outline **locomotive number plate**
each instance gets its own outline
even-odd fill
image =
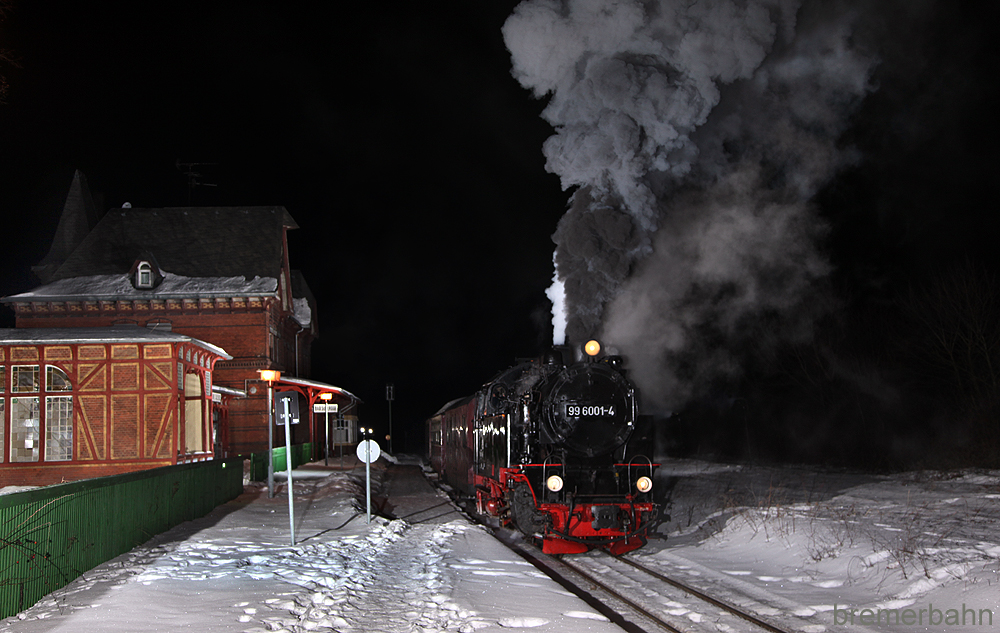
[[[566,417],[584,417],[611,416],[615,415],[615,405],[576,405],[568,404],[566,407]]]

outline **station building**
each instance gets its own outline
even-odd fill
[[[289,383],[275,386],[299,392],[308,408],[324,393],[331,393],[341,412],[355,424],[358,400],[351,392],[310,379],[312,342],[318,337],[315,300],[302,274],[290,266],[287,232],[299,228],[287,210],[281,206],[140,208],[111,209],[98,219],[83,175],[76,172],[49,254],[33,270],[43,283],[32,290],[1,299],[15,312],[20,347],[32,347],[24,338],[30,333],[41,338],[35,346],[41,377],[49,346],[47,329],[60,333],[59,347],[81,354],[68,340],[76,340],[73,330],[115,329],[126,326],[155,335],[184,336],[187,346],[217,350],[211,362],[210,388],[205,394],[212,405],[206,412],[206,452],[221,458],[268,450],[267,383],[261,380],[259,370],[278,370]],[[296,425],[293,444],[317,440],[315,423]],[[176,435],[177,451],[170,459],[188,459],[187,448]],[[9,448],[10,409],[4,413]],[[137,339],[139,353],[146,353],[142,343]],[[115,361],[108,346],[107,362]],[[170,375],[179,380],[180,369]]]
[[[217,346],[180,334],[133,326],[0,330],[0,485],[45,485],[211,458],[212,454],[212,375],[217,363],[233,358]]]

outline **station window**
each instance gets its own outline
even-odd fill
[[[36,364],[31,366],[12,366],[12,378],[11,393],[37,393],[39,390],[39,368]]]
[[[145,261],[141,261],[137,267],[136,288],[152,288],[152,272],[151,265]]]
[[[15,365],[10,368],[11,381],[10,394],[36,394],[28,396],[18,395],[9,399],[9,453],[4,454],[6,446],[0,448],[0,462],[7,458],[11,462],[64,461],[73,460],[73,395],[45,396],[44,451],[42,446],[40,366],[36,365]],[[45,392],[71,392],[73,388],[68,375],[57,366],[45,366]],[[7,406],[7,398],[0,398],[0,437],[4,437],[5,410]],[[0,394],[5,392],[6,367],[0,366]]]
[[[73,451],[72,396],[48,396],[46,400],[46,434],[45,461],[67,461],[72,459]]]
[[[46,391],[51,392],[68,391],[72,391],[72,386],[66,373],[58,367],[52,366],[47,366],[46,371]]]
[[[37,462],[39,455],[39,397],[18,397],[11,399],[11,453],[10,458],[11,462]]]
[[[201,377],[196,373],[189,373],[184,376],[185,426],[185,452],[190,453],[205,451],[203,435],[203,413],[204,409],[202,396],[203,390]]]

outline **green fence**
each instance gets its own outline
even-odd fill
[[[251,454],[250,473],[250,481],[267,481],[268,457],[267,450]],[[313,443],[305,443],[291,446],[292,460],[292,469],[296,468],[301,465],[312,461]],[[274,456],[274,471],[277,472],[286,470],[286,451],[285,447],[273,448]]]
[[[11,616],[30,606],[49,593],[67,584],[88,570],[145,542],[155,535],[185,521],[203,516],[219,505],[238,496],[243,490],[242,458],[235,458],[164,467],[132,473],[57,485],[0,496],[0,618]]]

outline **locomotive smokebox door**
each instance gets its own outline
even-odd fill
[[[606,364],[587,364],[574,366],[559,373],[549,386],[546,395],[547,405],[544,409],[540,435],[543,442],[565,447],[579,454],[592,456],[608,454],[626,441],[633,429],[635,409],[634,394],[631,386],[621,374]]]

